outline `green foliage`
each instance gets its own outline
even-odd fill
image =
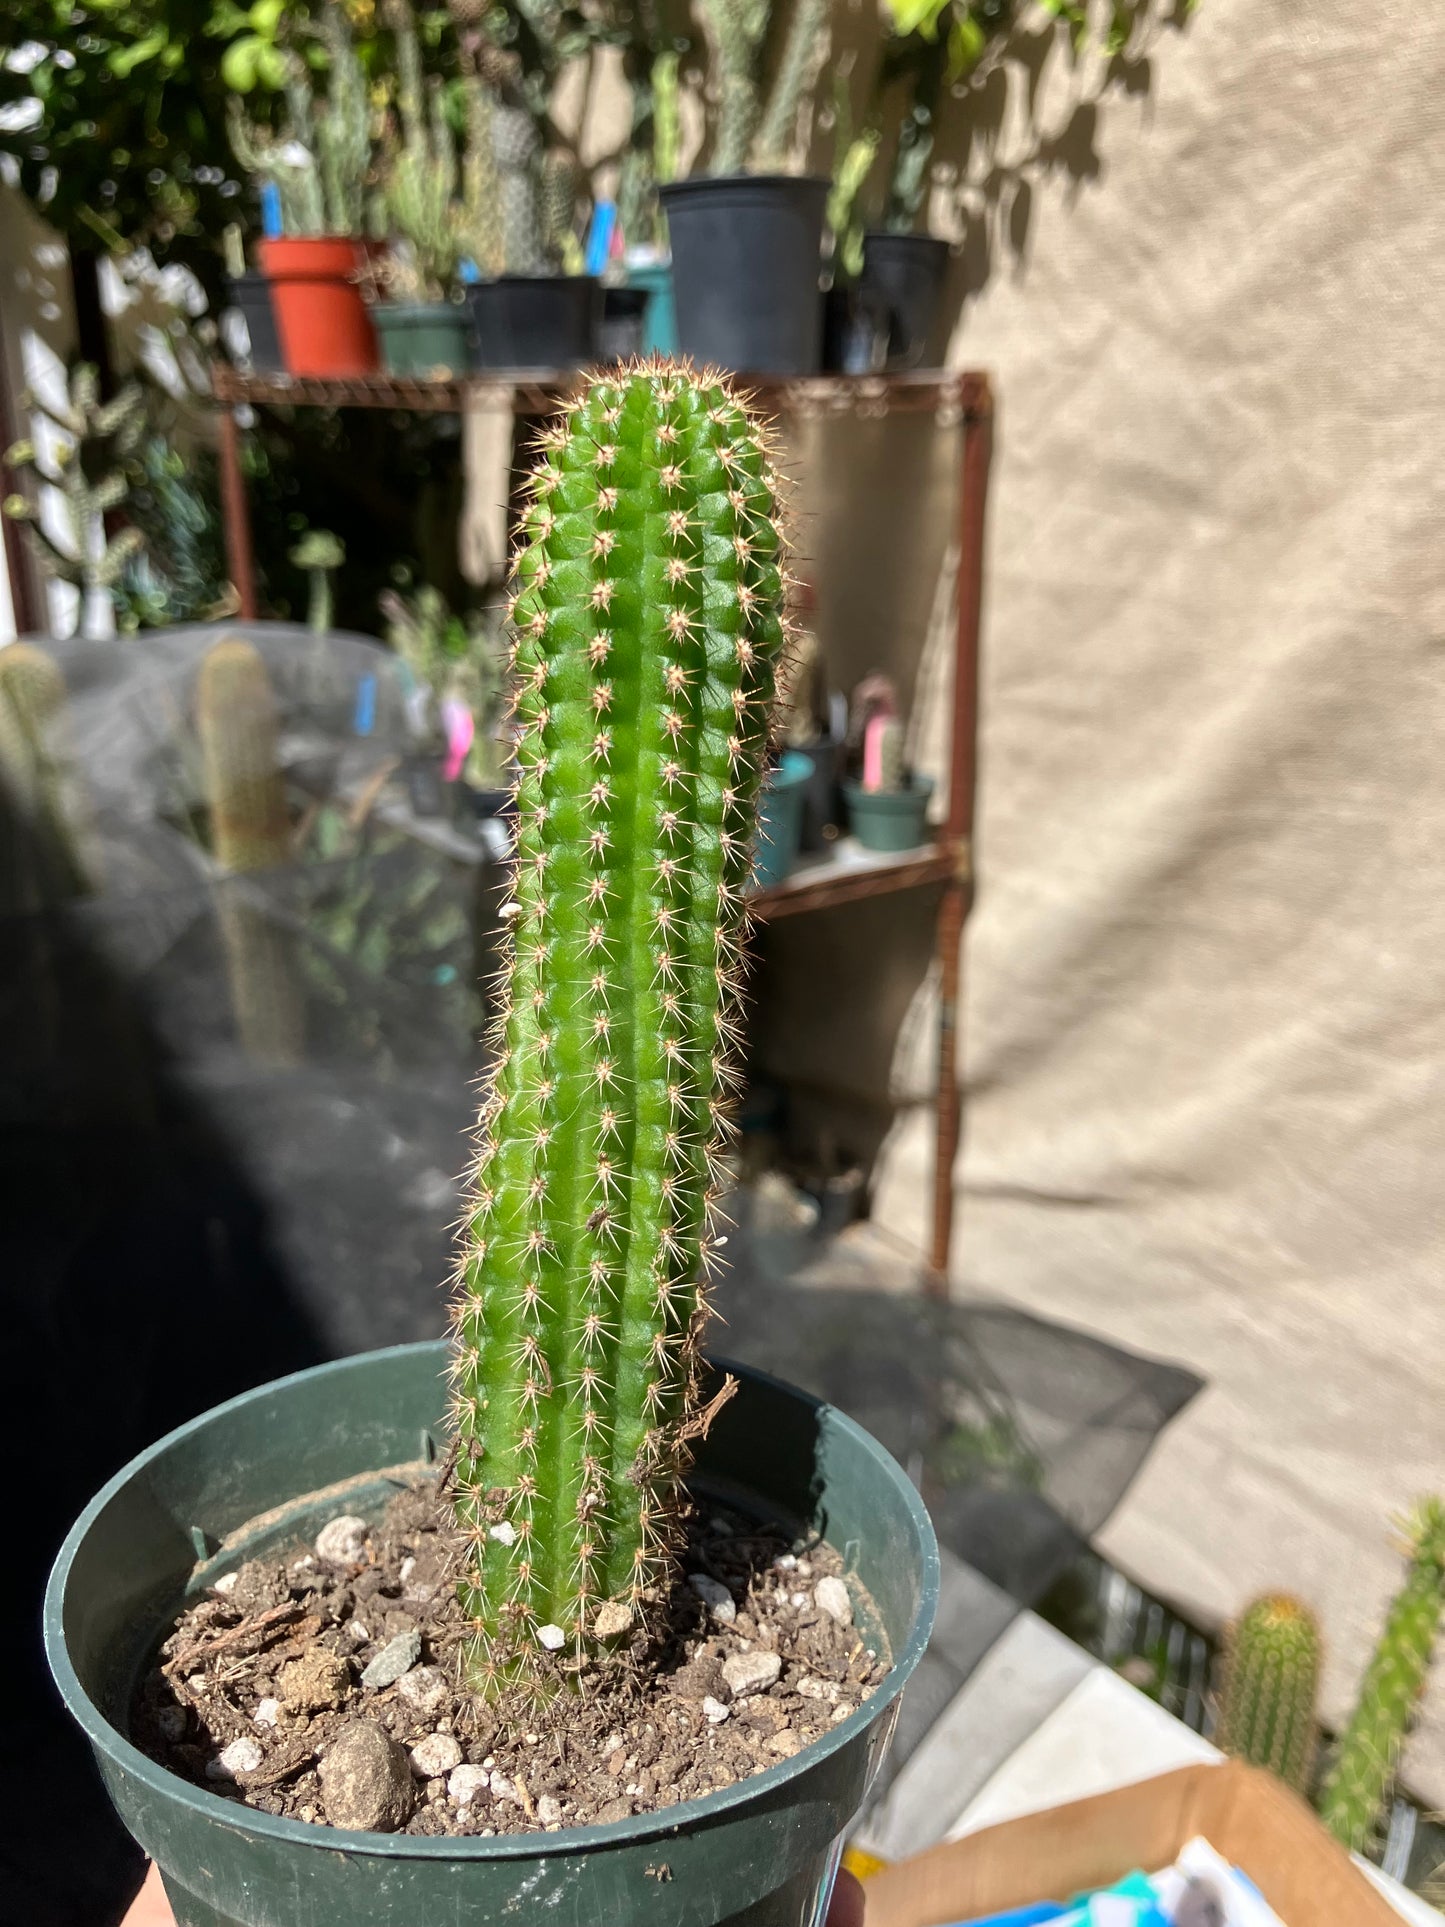
[[[783,630],[780,542],[772,465],[756,424],[728,389],[686,369],[657,364],[616,378],[596,377],[544,444],[532,481],[514,606],[519,828],[510,914],[510,953],[454,1315],[458,1515],[474,1549],[458,1593],[473,1630],[468,1666],[479,1689],[580,1667],[644,1613],[668,1570],[693,1407],[710,1246],[707,1221],[734,1091],[743,903]]]
[[[1317,1741],[1316,1706],[1322,1657],[1319,1625],[1311,1610],[1288,1594],[1270,1594],[1251,1603],[1231,1630],[1226,1645],[1224,1681],[1216,1740],[1225,1752],[1271,1772],[1303,1796],[1309,1792]]]
[[[1395,1598],[1361,1686],[1356,1707],[1336,1749],[1320,1795],[1319,1810],[1326,1827],[1348,1848],[1357,1852],[1368,1845],[1383,1818],[1399,1755],[1428,1671],[1445,1596],[1445,1502],[1432,1498],[1421,1501],[1404,1525],[1410,1564],[1404,1585]]]
[[[56,433],[52,449],[43,454],[32,439],[23,439],[6,450],[4,461],[12,469],[28,471],[60,493],[66,523],[64,540],[56,540],[43,525],[39,503],[17,493],[5,500],[2,513],[24,527],[45,573],[79,590],[78,625],[84,626],[92,593],[112,590],[145,543],[140,530],[127,527],[108,540],[103,519],[126,502],[130,489],[128,466],[146,425],[140,388],[131,382],[108,402],[101,402],[96,368],[82,362],[71,372],[66,403],[54,410],[38,394],[21,395],[21,411],[41,414]]]
[[[503,651],[491,624],[480,611],[464,617],[452,613],[441,591],[425,584],[409,598],[387,590],[379,600],[386,623],[386,638],[416,683],[430,698],[431,717],[436,733],[441,734],[441,705],[448,700],[463,703],[472,715],[475,732],[464,772],[465,780],[483,789],[499,788],[506,780],[508,757],[503,739],[505,681]]]
[[[133,470],[127,514],[146,542],[143,552],[131,560],[113,591],[118,626],[126,633],[169,624],[209,621],[235,612],[236,598],[227,571],[219,512],[215,457],[208,449],[192,448],[183,453],[159,433],[151,433],[143,443]]]

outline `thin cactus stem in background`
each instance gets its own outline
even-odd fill
[[[644,1623],[678,1544],[679,1481],[694,1432],[709,1227],[736,1086],[743,904],[783,635],[781,541],[776,486],[765,437],[722,380],[659,362],[593,380],[561,424],[549,431],[532,482],[514,606],[519,821],[504,996],[454,1307],[453,1366],[459,1520],[473,1547],[458,1593],[471,1627],[468,1675],[483,1692],[516,1680],[536,1691]]]
[[[48,909],[85,894],[90,886],[67,812],[64,764],[56,741],[67,701],[63,673],[49,654],[30,644],[16,641],[0,650],[0,915],[18,915]]]
[[[198,677],[197,712],[204,790],[209,811],[212,853],[219,868],[237,878],[272,869],[291,859],[291,835],[278,750],[278,720],[273,689],[263,659],[251,643],[230,636],[208,650]],[[237,1033],[246,1055],[255,1063],[284,1068],[301,1062],[304,1046],[304,996],[293,935],[242,884],[221,882],[219,920]]]
[[[491,114],[492,145],[497,174],[505,269],[508,274],[537,274],[545,268],[540,187],[541,138],[531,115],[526,109],[498,103]]]
[[[780,60],[753,147],[750,164],[755,172],[774,172],[786,163],[797,134],[799,114],[806,91],[817,70],[829,17],[829,0],[796,0]]]
[[[757,73],[770,12],[770,0],[702,0],[704,16],[717,59],[719,82],[718,116],[711,171],[720,176],[738,173],[745,167],[761,114]]]
[[[415,17],[409,0],[388,0],[386,15],[397,44],[397,113],[401,133],[389,142],[386,157],[386,201],[393,227],[410,245],[409,261],[388,259],[383,275],[392,292],[427,301],[441,301],[449,294],[463,246],[464,210],[458,197],[459,175],[455,140],[447,117],[442,82],[435,77],[428,88],[424,80]]]
[[[492,119],[495,106],[493,90],[478,72],[464,74],[462,84],[466,121],[466,143],[461,172],[460,252],[469,254],[480,274],[491,279],[500,275],[505,269],[505,241],[501,209],[499,177],[493,147]]]
[[[313,633],[322,634],[331,628],[334,610],[331,575],[345,560],[344,544],[333,533],[323,530],[309,530],[291,550],[289,558],[294,566],[306,572],[308,577],[308,606],[307,625]]]
[[[280,199],[283,230],[290,236],[359,235],[364,231],[368,181],[371,165],[371,111],[366,80],[342,6],[330,3],[321,13],[321,34],[329,61],[325,101],[317,101],[307,64],[295,51],[288,53],[285,125],[279,133],[250,122],[236,99],[228,103],[230,143],[239,167],[257,183],[274,185]]]
[[[575,159],[563,149],[552,149],[544,157],[542,167],[542,202],[545,249],[550,262],[566,275],[580,275],[584,265],[583,251],[577,232],[577,209],[579,170]]]
[[[144,536],[132,527],[107,538],[104,518],[125,503],[130,491],[129,469],[145,427],[145,406],[139,386],[129,382],[112,400],[101,402],[97,370],[89,363],[79,363],[71,375],[66,403],[54,409],[36,394],[20,397],[21,410],[41,414],[56,432],[52,449],[44,454],[32,438],[16,442],[3,455],[6,466],[31,473],[59,494],[66,524],[63,539],[57,540],[44,526],[39,505],[16,493],[3,501],[3,515],[25,527],[44,573],[78,590],[77,627],[83,634],[100,611],[93,605],[117,585],[128,564],[144,550]]]
[[[1321,1663],[1321,1640],[1318,1622],[1306,1605],[1286,1594],[1272,1594],[1254,1600],[1231,1629],[1226,1642],[1224,1679],[1216,1741],[1225,1752],[1269,1771],[1302,1795],[1309,1792],[1317,1743],[1316,1707]]]
[[[1404,1586],[1396,1596],[1365,1675],[1354,1712],[1338,1744],[1320,1796],[1319,1811],[1326,1827],[1352,1852],[1366,1848],[1382,1822],[1403,1743],[1428,1671],[1445,1596],[1445,1502],[1431,1498],[1422,1501],[1404,1525],[1411,1563]]]

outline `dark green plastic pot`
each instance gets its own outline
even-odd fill
[[[174,1432],[118,1473],[85,1510],[61,1549],[46,1592],[45,1635],[49,1661],[66,1703],[88,1737],[123,1822],[159,1865],[180,1927],[656,1927],[816,1927],[825,1909],[844,1831],[866,1794],[894,1728],[898,1695],[924,1650],[936,1607],[939,1560],[927,1513],[895,1460],[844,1415],[762,1374],[737,1367],[741,1385],[700,1446],[693,1486],[700,1494],[826,1534],[873,1600],[896,1662],[874,1698],[795,1758],[708,1797],[630,1820],[551,1834],[455,1839],[340,1831],[271,1816],[197,1787],[159,1767],[126,1739],[128,1710],[140,1672],[182,1599],[244,1561],[313,1533],[340,1510],[377,1513],[394,1485],[379,1471],[432,1457],[443,1432],[445,1347],[440,1342],[398,1347],[302,1372],[230,1402]]]
[[[899,791],[868,791],[855,781],[845,782],[844,788],[852,831],[864,848],[875,852],[902,853],[920,846],[926,839],[926,814],[934,786],[931,778],[914,774],[907,789]]]
[[[387,372],[398,376],[423,378],[440,374],[459,375],[467,371],[470,359],[466,311],[458,304],[446,302],[425,304],[380,303],[371,310]]]

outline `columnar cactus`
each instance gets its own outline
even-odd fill
[[[0,915],[21,914],[51,908],[85,893],[89,884],[66,809],[64,767],[54,738],[67,699],[63,672],[49,655],[32,645],[18,641],[0,650]]]
[[[298,236],[359,235],[364,231],[367,181],[371,163],[372,119],[366,79],[342,7],[332,3],[321,11],[321,34],[328,54],[328,83],[324,103],[316,100],[307,63],[296,53],[289,54],[285,94],[287,104],[286,125],[279,135],[247,119],[238,99],[229,102],[229,137],[238,165],[259,184],[273,184],[278,191],[285,233]]]
[[[263,660],[251,643],[231,636],[212,646],[202,662],[197,684],[197,720],[205,793],[210,815],[212,853],[223,870],[244,873],[273,867],[289,859],[290,832],[277,746],[278,725],[274,692]]]
[[[543,158],[541,199],[545,249],[548,259],[567,275],[581,275],[584,263],[583,251],[577,232],[577,205],[579,186],[579,168],[574,158],[563,149],[551,149]]]
[[[1298,1600],[1286,1594],[1271,1594],[1253,1601],[1228,1635],[1217,1741],[1224,1751],[1271,1772],[1302,1795],[1309,1791],[1316,1748],[1316,1704],[1321,1662],[1320,1630],[1314,1614]]]
[[[434,77],[429,88],[424,83],[416,20],[409,0],[388,0],[386,16],[394,32],[397,50],[397,110],[400,138],[391,138],[386,157],[386,205],[395,229],[411,244],[412,258],[398,291],[432,302],[446,298],[454,279],[463,243],[464,210],[458,198],[459,177],[456,144],[447,116],[441,80]]]
[[[582,1664],[646,1616],[676,1544],[677,1485],[696,1427],[697,1364],[710,1245],[708,1221],[735,1092],[743,902],[783,633],[781,551],[775,480],[761,430],[723,382],[660,362],[594,381],[546,441],[532,484],[514,606],[519,820],[506,989],[454,1310],[458,1515],[474,1546],[459,1596],[473,1627],[469,1671],[480,1690]]]
[[[751,164],[755,171],[773,171],[785,165],[797,134],[799,114],[806,91],[815,74],[829,15],[829,0],[797,0],[769,97],[754,143]]]
[[[506,104],[497,104],[490,118],[503,238],[503,255],[507,274],[539,274],[545,266],[539,180],[542,139],[528,110]]]
[[[815,71],[828,21],[828,0],[797,0],[766,104],[761,93],[761,67],[772,11],[772,0],[703,0],[704,13],[719,69],[718,121],[712,161],[713,174],[774,171],[783,163],[794,136],[804,93]]]
[[[1352,1851],[1364,1849],[1382,1821],[1402,1745],[1425,1680],[1445,1599],[1445,1502],[1432,1498],[1421,1501],[1404,1525],[1411,1563],[1405,1583],[1394,1601],[1364,1678],[1356,1708],[1339,1742],[1320,1797],[1319,1810],[1326,1827]]]

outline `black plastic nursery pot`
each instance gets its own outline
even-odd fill
[[[249,346],[248,356],[251,367],[258,374],[283,372],[284,364],[269,279],[259,271],[252,270],[229,279],[228,288],[232,304],[242,317],[246,328]]]
[[[198,1787],[158,1766],[127,1739],[128,1711],[140,1673],[181,1600],[248,1560],[312,1535],[339,1510],[377,1514],[409,1466],[419,1472],[439,1449],[445,1404],[443,1343],[424,1343],[363,1355],[294,1375],[231,1401],[172,1433],[117,1474],[85,1510],[62,1547],[46,1591],[45,1634],[49,1662],[68,1707],[85,1731],[121,1820],[158,1864],[180,1927],[423,1927],[442,1921],[513,1927],[819,1927],[847,1826],[866,1794],[893,1731],[899,1695],[928,1641],[938,1594],[938,1555],[930,1523],[913,1486],[881,1446],[842,1414],[760,1373],[738,1368],[740,1387],[700,1446],[692,1486],[698,1494],[828,1538],[871,1601],[895,1663],[874,1696],[826,1736],[770,1770],[701,1799],[608,1825],[483,1840],[346,1832],[271,1816]]]
[[[596,278],[587,276],[505,276],[496,280],[472,283],[465,292],[470,325],[473,366],[479,369],[557,369],[581,366],[595,358],[598,331],[602,316],[602,286]]]
[[[820,278],[822,233],[829,185],[824,179],[742,175],[677,181],[660,189],[670,231],[678,349],[695,360],[751,373],[797,376],[816,373],[821,365],[823,311]]]
[[[922,366],[935,330],[949,255],[948,242],[923,234],[871,231],[865,234],[863,267],[859,282],[860,299],[886,325],[887,339],[885,367],[890,370],[904,370]]]

